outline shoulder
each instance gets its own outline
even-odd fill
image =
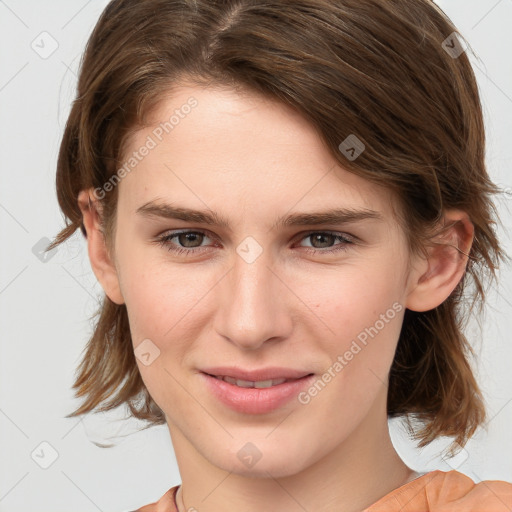
[[[178,512],[175,505],[175,495],[180,485],[177,485],[168,490],[158,501],[138,508],[135,512]]]
[[[430,472],[415,480],[397,489],[381,499],[366,511],[371,512],[392,512],[397,511],[408,512],[510,512],[512,508],[512,483],[499,480],[487,480],[476,483],[466,475],[455,470],[444,472],[439,470]]]
[[[433,510],[443,511],[448,509],[456,511],[467,512],[465,511],[506,512],[512,510],[512,483],[499,480],[486,480],[475,484],[471,478],[457,471],[453,470],[442,474],[439,484],[432,485],[428,492],[429,497],[437,501],[433,502],[439,504]]]

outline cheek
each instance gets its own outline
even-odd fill
[[[333,331],[344,338],[348,335],[352,336],[372,325],[384,314],[389,310],[389,317],[394,318],[398,305],[393,310],[393,305],[403,300],[403,292],[398,277],[392,269],[383,269],[372,264],[361,268],[345,268],[326,276],[313,287],[313,280],[309,284],[310,288],[302,288],[304,296],[307,290],[317,290],[310,294],[310,302],[314,307],[315,313],[324,318]]]
[[[126,272],[123,277],[124,295],[126,302],[132,340],[140,375],[153,400],[165,411],[166,404],[171,403],[179,409],[188,405],[187,399],[175,377],[185,361],[193,339],[197,337],[198,321],[198,301],[204,293],[188,272],[172,272],[169,266],[156,263],[151,266],[146,260],[143,264],[134,264],[131,268],[125,267]],[[153,358],[148,366],[142,362],[141,355],[148,350]],[[137,268],[144,269],[137,272]]]
[[[355,270],[329,281],[330,285],[323,288],[322,293],[315,296],[315,312],[329,328],[330,335],[322,340],[323,350],[329,353],[331,361],[339,361],[336,374],[344,373],[343,379],[358,380],[366,379],[371,372],[381,381],[385,381],[392,362],[400,332],[405,310],[403,306],[403,292],[399,277],[391,267],[386,270],[381,267],[369,265],[367,271]]]
[[[194,314],[194,309],[205,292],[204,273],[194,271],[184,265],[173,265],[165,260],[165,249],[141,247],[132,247],[120,254],[121,285],[130,321],[130,326],[135,345],[145,338],[162,340],[172,335],[172,330],[182,328],[183,322],[187,322]]]
[[[405,310],[399,300],[400,295],[393,283],[381,280],[379,288],[375,283],[368,293],[356,293],[349,295],[340,292],[331,294],[329,309],[324,310],[324,319],[335,333],[326,338],[319,337],[320,348],[322,352],[329,355],[329,361],[319,378],[326,386],[319,381],[314,389],[307,390],[303,400],[311,400],[316,417],[338,426],[339,431],[349,431],[354,422],[360,421],[368,411],[377,396],[384,396],[390,368],[393,360]],[[336,408],[326,407],[326,404],[336,404]],[[352,411],[350,416],[346,416],[346,411]]]

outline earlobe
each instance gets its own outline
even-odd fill
[[[92,198],[92,189],[90,190],[81,190],[78,196],[78,202],[83,218],[83,222],[86,232],[88,248],[88,254],[93,272],[103,288],[107,296],[116,304],[124,304],[124,299],[121,292],[118,275],[115,265],[112,261],[102,232],[100,218],[98,211],[96,200]]]
[[[410,277],[410,287],[405,306],[411,310],[421,312],[433,309],[445,301],[450,295],[464,276],[474,235],[474,227],[466,213],[460,210],[447,210],[444,215],[443,222],[427,250],[429,256],[425,259],[417,260]]]

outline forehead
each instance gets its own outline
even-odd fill
[[[380,211],[384,217],[390,214],[390,192],[346,170],[333,157],[313,126],[295,110],[286,105],[250,92],[218,87],[190,86],[182,86],[160,100],[150,117],[150,125],[134,133],[125,148],[123,163],[128,171],[120,184],[120,201],[133,212],[143,204],[156,198],[173,199],[192,208],[211,208],[230,217],[236,212],[233,222],[239,220],[243,214],[257,216],[268,224],[268,215],[295,210],[305,211],[322,207],[363,208]]]

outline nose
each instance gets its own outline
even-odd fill
[[[289,336],[293,326],[289,308],[292,294],[276,271],[272,266],[271,258],[264,251],[255,261],[249,262],[236,253],[233,267],[219,284],[218,306],[216,310],[215,326],[216,332],[243,350],[257,350],[268,341],[282,340]]]

